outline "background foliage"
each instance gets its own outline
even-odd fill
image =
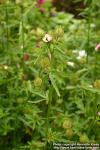
[[[100,28],[99,30],[100,23],[99,19],[100,7],[98,0],[83,1],[86,5],[83,11],[78,16],[82,15],[82,19],[75,19],[74,14],[65,13],[64,11],[57,12],[55,8],[52,5],[51,1],[47,1],[38,6],[39,0],[38,2],[30,0],[28,1],[24,0],[22,1],[18,0],[14,1],[2,1],[0,3],[0,149],[5,150],[17,150],[22,149],[33,150],[48,149],[45,145],[51,142],[82,142],[99,143],[100,139],[100,113],[99,115],[100,107],[100,56],[99,51],[95,51],[95,47],[100,41]],[[52,38],[52,41],[46,43],[43,39],[47,32]],[[85,53],[85,55],[79,53]]]

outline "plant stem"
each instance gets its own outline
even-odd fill
[[[91,20],[90,19],[91,15],[90,10],[90,6],[89,8],[88,17],[87,21],[88,25],[87,37],[87,65],[89,61],[89,57],[88,56],[89,56],[90,44],[90,30]]]
[[[2,34],[2,50],[5,51],[4,40],[4,26],[5,25],[1,24]]]
[[[91,123],[89,127],[88,134],[90,133],[92,129],[95,124],[97,113],[99,109],[97,109],[97,104],[98,94],[96,92],[94,96],[95,96],[93,107],[94,115],[93,121],[92,119]],[[95,64],[94,69],[93,77],[93,81],[94,83],[97,77],[97,67],[96,69],[98,58],[96,53],[94,54],[95,56],[94,64],[95,62],[94,66]]]
[[[94,60],[95,58],[94,63],[95,63],[94,66],[95,64],[94,69],[94,83],[97,77],[97,66],[98,56],[97,55],[99,54],[95,53],[94,54]]]
[[[46,141],[45,150],[47,150],[48,136],[49,129],[50,115],[51,106],[52,98],[52,88],[53,90],[52,86],[50,86],[49,91],[49,99],[47,111],[46,125]]]
[[[5,8],[6,18],[5,16],[6,24],[6,30],[7,42],[6,49],[8,53],[9,45],[9,40],[8,42],[9,38],[8,23],[8,16],[9,18],[8,13],[8,6],[7,3]]]
[[[89,54],[90,44],[90,21],[88,21],[88,32],[87,39],[88,37],[87,42],[87,64],[89,61],[89,56],[88,58]]]
[[[94,116],[93,120],[92,120],[88,130],[88,133],[89,135],[92,129],[95,124],[97,113],[98,112],[100,108],[98,107],[97,109],[97,93],[95,94],[94,107]],[[96,99],[96,103],[95,101]]]
[[[48,106],[47,110],[46,123],[46,141],[44,150],[47,150],[48,138],[49,127],[50,119],[51,103],[52,103],[52,93],[53,95],[52,91],[53,93],[53,88],[51,84],[50,84],[48,98]],[[53,59],[52,61],[53,56],[52,58],[52,53],[50,49],[50,45],[48,45],[48,51],[50,54],[50,58],[49,58],[51,62],[51,69],[52,67],[53,63],[52,65]]]
[[[23,11],[23,6],[21,4],[21,19],[22,31],[21,30],[22,38],[22,44],[23,54],[24,52],[24,44],[25,46],[24,39],[24,24],[23,15],[24,9]]]

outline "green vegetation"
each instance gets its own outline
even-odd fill
[[[83,0],[87,7],[78,15],[82,15],[82,19],[75,19],[73,14],[65,13],[64,11],[60,12],[56,12],[52,5],[50,0],[45,1],[25,0],[8,0],[10,1],[1,0],[0,5],[0,149],[3,150],[52,150],[50,144],[55,142],[76,143],[74,142],[85,143],[100,143],[100,27],[100,20],[99,18],[100,10],[99,0]]]

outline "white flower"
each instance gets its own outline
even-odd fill
[[[93,85],[88,85],[89,88],[93,88]]]
[[[87,55],[85,50],[81,50],[80,49],[79,54],[77,58],[78,59],[80,59],[86,57]]]
[[[22,44],[20,47],[22,50],[24,48]]]
[[[44,42],[48,42],[52,41],[52,36],[48,34],[45,34],[45,35],[43,39]]]
[[[7,70],[8,68],[8,66],[6,65],[4,65],[4,69]]]
[[[86,57],[87,55],[85,51],[86,50],[83,50],[79,51],[79,56],[82,57]]]
[[[73,67],[74,67],[74,62],[69,62],[71,61],[67,62],[67,65]]]
[[[100,116],[100,112],[96,113],[99,115],[97,116]]]

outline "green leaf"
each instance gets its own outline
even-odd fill
[[[28,101],[29,103],[34,104],[39,103],[46,100],[47,99],[39,99],[41,100],[32,101]]]
[[[60,93],[58,88],[51,74],[49,74],[49,75],[52,85],[54,88],[58,96],[60,97]]]
[[[100,90],[98,89],[86,87],[81,87],[84,89],[93,93],[96,93],[100,94]]]
[[[40,94],[40,90],[39,92],[33,91],[32,92],[32,93],[43,98],[43,99],[47,99],[47,97],[41,93]]]

